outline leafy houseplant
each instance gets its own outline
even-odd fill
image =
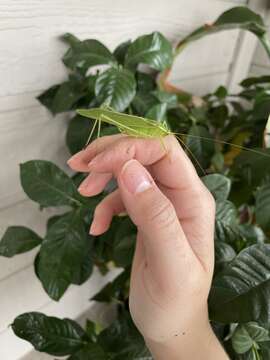
[[[270,162],[268,157],[254,152],[243,151],[242,145],[270,156],[270,149],[265,146],[265,130],[270,109],[270,76],[245,79],[241,84],[243,90],[238,94],[229,94],[227,89],[221,86],[213,93],[199,99],[168,83],[168,76],[174,60],[189,43],[209,34],[227,29],[240,28],[254,33],[265,47],[270,59],[270,47],[262,18],[245,7],[236,7],[222,14],[214,24],[201,27],[179,42],[175,49],[162,34],[155,32],[121,44],[112,53],[97,40],[81,40],[70,34],[63,35],[63,39],[70,47],[62,59],[69,72],[68,79],[61,84],[55,85],[39,96],[39,101],[54,114],[73,110],[79,107],[89,108],[106,104],[118,111],[141,115],[158,121],[165,120],[173,131],[187,134],[184,139],[187,146],[207,174],[202,179],[215,197],[217,204],[215,241],[216,258],[214,278],[209,300],[210,319],[215,332],[233,359],[270,359],[270,247],[268,243],[270,232]],[[104,194],[89,199],[81,197],[76,188],[85,175],[79,174],[70,177],[54,164],[43,160],[32,160],[20,165],[22,187],[29,198],[44,207],[64,207],[63,214],[49,218],[44,239],[30,229],[20,226],[9,226],[0,243],[0,255],[10,257],[40,247],[35,262],[35,272],[47,294],[57,302],[71,284],[81,285],[91,276],[94,265],[104,274],[110,269],[111,264],[124,270],[117,277],[94,296],[92,300],[117,304],[117,320],[101,331],[98,325],[88,320],[85,329],[72,320],[54,318],[35,312],[22,314],[13,321],[12,328],[16,335],[32,343],[36,350],[59,357],[68,355],[70,360],[96,359],[132,360],[152,359],[141,337],[131,321],[128,309],[129,277],[136,235],[136,228],[127,217],[116,217],[108,233],[98,237],[91,237],[87,231],[90,224],[93,210]],[[87,119],[76,115],[69,120],[66,141],[71,154],[81,149],[87,140],[91,125]],[[115,133],[116,129],[108,125],[102,129],[102,135]],[[106,64],[105,69],[94,72],[93,67]],[[148,72],[141,71],[140,63],[148,66]],[[104,193],[112,191],[115,185],[111,183]],[[230,146],[229,142],[236,143],[239,147]]]

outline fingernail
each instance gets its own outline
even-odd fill
[[[120,177],[124,185],[130,193],[140,193],[152,187],[153,181],[149,174],[146,170],[138,161],[134,160],[129,160],[131,161],[126,162],[122,169]]]
[[[93,221],[90,227],[89,234],[92,235],[96,235],[97,227],[95,222]]]

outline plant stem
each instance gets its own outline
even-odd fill
[[[258,350],[255,344],[252,348],[255,355],[256,360],[261,360],[261,358],[258,352]]]

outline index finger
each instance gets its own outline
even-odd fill
[[[192,187],[197,185],[201,187],[202,183],[192,163],[179,143],[174,136],[168,136],[162,139],[152,139],[125,137],[121,138],[105,147],[92,159],[88,165],[88,169],[97,172],[108,172],[113,173],[116,178],[122,166],[129,160],[135,159],[145,166],[150,166],[156,181],[169,188],[176,189],[182,189],[187,186]]]

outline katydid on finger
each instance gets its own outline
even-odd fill
[[[78,109],[77,112],[80,115],[94,120],[94,123],[86,145],[89,143],[96,127],[98,124],[98,137],[100,134],[101,123],[103,122],[117,127],[120,132],[129,136],[140,138],[159,139],[163,147],[166,148],[163,138],[169,135],[175,135],[177,138],[189,153],[203,172],[205,172],[199,162],[180,136],[188,136],[192,138],[215,142],[222,144],[229,145],[242,150],[252,152],[263,156],[270,157],[270,154],[264,153],[258,150],[247,148],[243,146],[224,141],[195,135],[171,132],[166,122],[158,122],[154,120],[134,115],[117,112],[110,108],[106,107],[99,107],[101,108],[82,109]]]

